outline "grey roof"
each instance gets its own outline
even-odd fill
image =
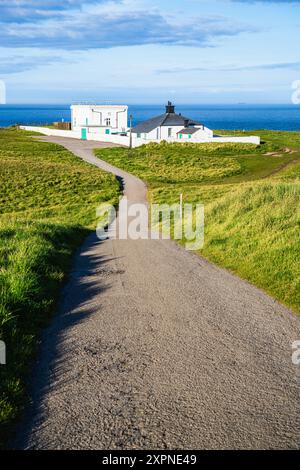
[[[192,128],[184,128],[178,132],[176,133],[179,134],[193,134],[200,130],[200,128],[190,127]]]
[[[154,117],[139,124],[132,129],[132,133],[147,133],[153,130],[158,127],[167,126],[184,126],[203,125],[198,122],[175,113],[164,113],[164,114]]]

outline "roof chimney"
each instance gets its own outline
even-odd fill
[[[187,128],[189,127],[189,119],[184,119],[184,127]]]
[[[169,100],[168,103],[166,106],[166,113],[174,113],[175,111],[175,106],[173,105],[172,104]]]

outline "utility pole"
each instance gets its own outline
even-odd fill
[[[129,146],[131,150],[132,148],[132,115],[131,113],[129,119],[130,117],[130,139]]]

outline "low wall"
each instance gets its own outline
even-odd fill
[[[39,133],[50,136],[65,137],[70,138],[81,139],[81,131],[67,131],[49,128],[44,127],[32,126],[20,126],[20,129],[31,131]],[[97,141],[101,142],[117,144],[122,146],[129,147],[130,145],[130,140],[129,136],[124,136],[109,134],[96,135],[95,133],[87,133],[87,140]],[[147,140],[140,138],[136,138],[133,134],[132,139],[132,146],[137,147],[154,141]]]
[[[231,136],[233,137],[228,136],[228,137],[223,136],[225,137],[213,137],[215,138],[209,140],[209,142],[226,143],[249,143],[257,145],[260,145],[260,137],[258,136],[253,136],[237,137]]]
[[[233,137],[227,136],[222,136],[218,137],[214,137],[201,141],[195,139],[183,140],[173,140],[175,141],[168,140],[169,142],[184,143],[225,143],[249,143],[259,145],[260,143],[260,137],[256,136]],[[24,130],[37,132],[45,135],[81,139],[81,131],[68,131],[48,128],[44,127],[26,126],[20,126],[20,128]],[[130,143],[130,138],[127,136],[108,134],[97,135],[93,133],[87,133],[87,140],[97,141],[101,142],[117,144],[122,146],[129,147]],[[137,138],[134,134],[132,137],[132,145],[134,148],[149,143],[158,143],[161,141],[152,139],[148,140],[141,138]]]
[[[43,127],[29,126],[20,126],[20,130],[21,129],[28,131],[31,131],[39,133],[50,136],[66,137],[79,139],[82,137],[81,136],[80,132],[71,131],[54,129],[50,128]]]

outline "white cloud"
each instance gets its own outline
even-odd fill
[[[39,2],[32,1],[27,3],[27,8],[23,1],[13,3],[13,8],[9,7],[7,2],[0,7],[1,18],[0,25],[0,43],[7,47],[36,47],[80,50],[124,46],[152,44],[179,45],[208,47],[212,45],[215,38],[222,37],[234,36],[245,31],[254,31],[253,27],[230,20],[222,16],[201,16],[181,18],[163,13],[156,8],[148,8],[132,0],[125,0],[121,2],[103,2],[96,1],[88,4],[84,2],[68,0],[62,8],[57,1],[44,2],[42,10],[37,8]]]

